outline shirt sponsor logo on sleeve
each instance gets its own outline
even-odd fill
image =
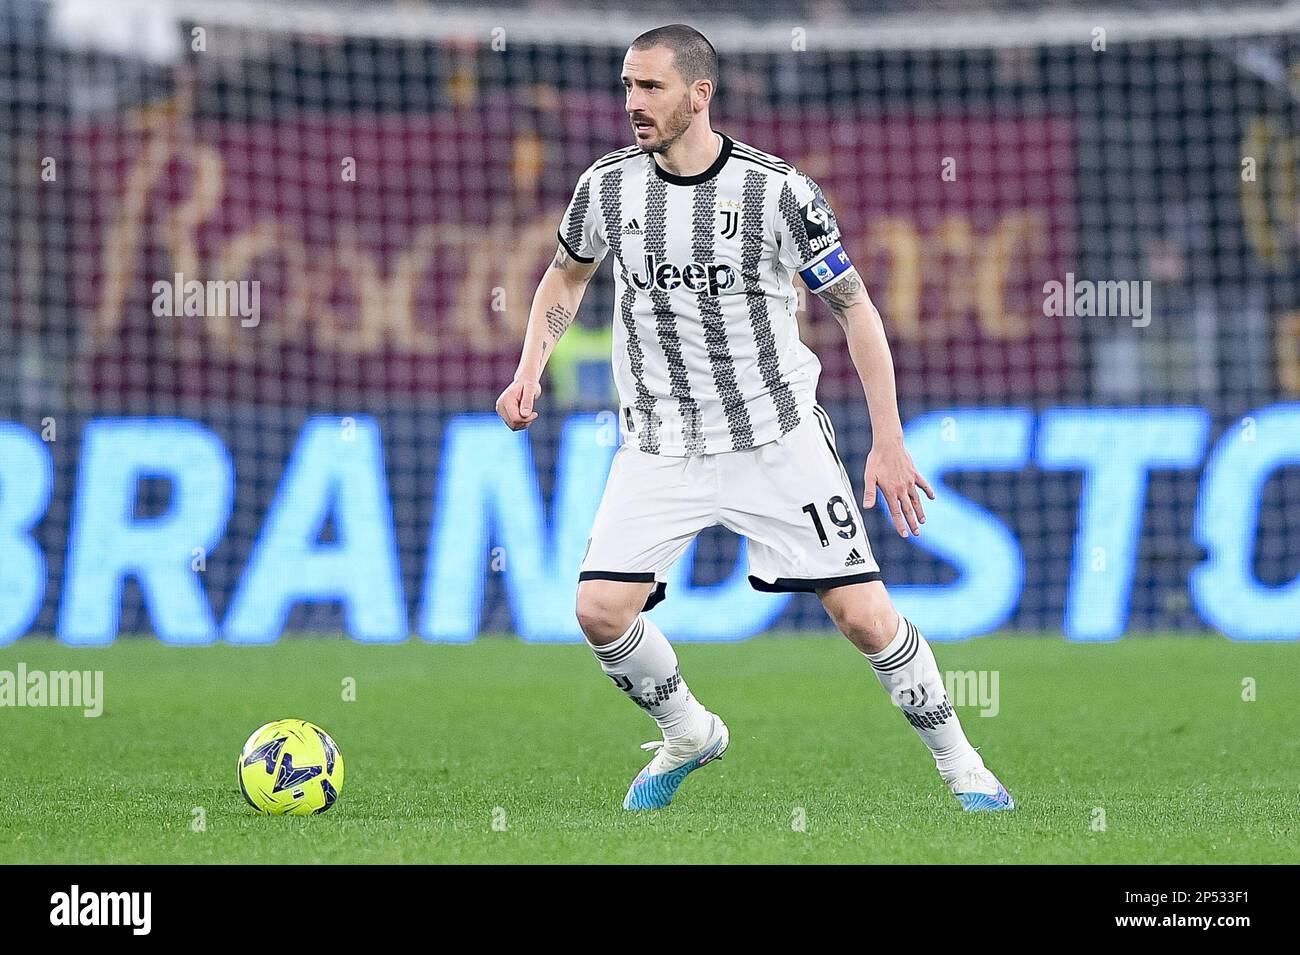
[[[831,209],[822,197],[818,196],[800,208],[800,213],[812,250],[818,252],[830,248],[838,242],[841,234]]]

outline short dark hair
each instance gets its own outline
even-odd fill
[[[696,29],[684,24],[671,24],[653,29],[640,35],[632,43],[629,49],[644,50],[662,46],[672,50],[674,67],[688,84],[703,80],[711,81],[716,91],[719,76],[718,57],[715,49],[708,39]]]

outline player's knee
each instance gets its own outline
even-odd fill
[[[882,586],[865,588],[853,595],[853,599],[847,599],[828,607],[837,626],[856,647],[865,653],[875,653],[885,648],[894,638],[898,624],[898,616]]]
[[[846,635],[863,653],[876,653],[884,649],[892,640],[896,632],[897,616],[892,610],[887,608],[879,611],[858,611],[852,614],[841,628]]]
[[[625,633],[635,619],[641,608],[630,601],[628,595],[602,581],[584,581],[579,585],[576,612],[579,624],[588,641],[597,645],[609,643]]]

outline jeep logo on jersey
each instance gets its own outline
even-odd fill
[[[715,296],[735,285],[737,278],[735,270],[727,264],[691,262],[683,268],[668,262],[659,262],[655,255],[647,253],[645,257],[645,270],[644,277],[633,270],[629,273],[632,284],[643,291],[653,289],[670,291],[682,286],[690,291]]]
[[[840,240],[840,232],[831,209],[822,196],[818,194],[813,200],[800,208],[800,212],[813,252],[820,252],[830,247]]]

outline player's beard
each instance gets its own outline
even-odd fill
[[[662,154],[672,147],[685,133],[692,123],[694,116],[691,105],[690,91],[683,96],[678,106],[665,120],[663,126],[663,134],[658,141],[648,146],[641,147],[644,152]]]

